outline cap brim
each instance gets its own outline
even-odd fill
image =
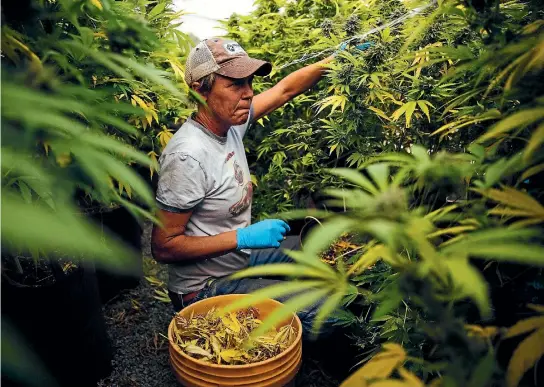
[[[247,56],[242,56],[230,60],[227,62],[220,65],[220,69],[215,72],[219,74],[231,78],[239,79],[248,77],[252,75],[265,76],[271,73],[272,67],[271,63],[257,59],[251,58]]]

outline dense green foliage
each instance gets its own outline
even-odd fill
[[[509,84],[504,92],[499,78],[496,85],[488,83],[539,37],[534,33],[521,41],[497,61],[496,53],[514,33],[521,33],[520,28],[538,18],[538,12],[515,2],[509,2],[501,10],[500,23],[491,16],[487,17],[448,2],[439,11],[428,12],[424,31],[421,17],[412,18],[403,24],[370,36],[366,40],[375,43],[368,51],[351,50],[330,66],[327,82],[320,83],[313,92],[302,95],[266,119],[266,125],[254,131],[247,145],[258,183],[263,182],[256,191],[255,216],[261,216],[300,205],[309,192],[315,192],[330,183],[340,184],[324,171],[328,167],[361,166],[374,155],[384,152],[408,149],[414,144],[423,145],[432,152],[442,149],[462,151],[492,123],[519,108],[516,98],[508,98]],[[304,55],[333,47],[351,35],[346,32],[346,24],[356,16],[359,20],[357,33],[362,33],[407,12],[406,6],[399,2],[311,1],[288,2],[261,1],[257,10],[249,16],[232,16],[225,25],[231,37],[239,40],[249,53],[273,62],[276,69]],[[292,71],[310,61],[278,71],[255,85],[257,91],[267,88]],[[538,73],[522,81],[533,85]],[[514,144],[508,140],[501,149],[508,151]],[[521,88],[526,93],[535,93],[534,88]],[[461,61],[470,65],[458,66]]]
[[[102,207],[124,205],[138,217],[153,217],[154,199],[150,186],[146,182],[156,169],[156,158],[173,132],[165,125],[187,115],[187,88],[183,80],[184,56],[190,48],[190,40],[172,23],[181,15],[172,11],[171,1],[48,0],[7,6],[2,9],[2,193],[2,228],[3,248],[12,251],[32,252],[34,256],[46,256],[50,253],[92,255],[107,262],[121,264],[126,254],[115,242],[102,243],[100,235],[80,213]]]
[[[517,384],[542,354],[543,317],[534,317],[511,328],[506,334],[494,327],[483,328],[476,324],[510,326],[524,316],[541,313],[541,308],[526,309],[526,303],[541,303],[542,271],[544,264],[542,186],[544,127],[544,99],[542,84],[544,72],[544,14],[539,2],[495,1],[475,3],[450,0],[439,2],[424,13],[366,38],[374,44],[367,51],[347,50],[328,66],[327,80],[319,84],[314,92],[301,96],[269,117],[247,142],[257,179],[256,206],[261,216],[301,206],[304,196],[321,192],[328,198],[325,209],[293,211],[287,218],[311,216],[325,220],[305,239],[303,252],[291,252],[295,264],[249,269],[240,276],[285,275],[293,278],[291,285],[259,291],[255,297],[298,292],[283,313],[327,296],[316,326],[332,313],[340,324],[352,327],[354,340],[364,354],[375,354],[385,340],[403,345],[405,350],[391,343],[384,347],[386,354],[367,363],[345,386],[377,385],[392,376],[399,385],[487,386]],[[250,16],[233,16],[226,24],[230,34],[252,53],[280,65],[338,44],[354,34],[360,34],[413,8],[418,3],[391,1],[284,1],[260,0],[258,9]],[[347,233],[358,246],[331,267],[317,258],[339,237]],[[514,352],[505,377],[506,365],[496,361],[498,343],[535,330]],[[529,271],[533,274],[522,277],[522,292],[496,302],[505,277],[509,283]],[[258,89],[268,87],[297,66],[290,66],[255,85]],[[389,361],[380,372],[373,366],[386,357]],[[407,359],[407,366],[420,380],[401,366]],[[341,312],[334,312],[340,304],[345,306]]]

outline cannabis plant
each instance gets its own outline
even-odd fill
[[[150,187],[142,177],[154,171],[156,162],[152,160],[172,135],[167,124],[188,113],[186,94],[181,86],[183,56],[190,48],[190,40],[171,23],[180,15],[172,12],[170,0],[150,2],[96,0],[88,1],[56,0],[28,3],[25,10],[8,6],[3,7],[2,46],[2,210],[2,241],[4,250],[31,253],[35,256],[66,255],[92,257],[122,268],[127,253],[121,245],[113,240],[103,243],[99,231],[81,215],[81,203],[105,206],[123,205],[136,216],[153,219],[154,198]]]

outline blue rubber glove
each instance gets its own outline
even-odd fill
[[[355,46],[355,50],[356,49],[360,51],[363,51],[371,47],[374,43],[372,42],[364,42],[366,43],[359,44]]]
[[[373,42],[364,42],[366,43],[357,44],[357,45],[353,47],[359,51],[363,51],[369,48],[373,45]],[[334,52],[333,56],[336,56],[343,51],[347,49],[348,49],[349,44],[346,42],[344,42],[339,45],[338,49]]]
[[[291,229],[285,221],[277,219],[267,219],[251,225],[245,228],[237,229],[237,249],[258,248],[264,248],[279,247],[281,242],[284,238],[284,235]]]

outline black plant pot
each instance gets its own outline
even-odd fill
[[[142,253],[141,237],[142,229],[139,223],[132,215],[129,211],[122,207],[97,211],[90,214],[93,221],[98,224],[104,234],[120,240],[136,251],[135,257],[138,261],[131,266],[137,269],[130,274],[113,273],[109,271],[97,267],[96,272],[101,301],[105,303],[118,295],[121,291],[134,288],[138,286],[143,275]]]
[[[22,286],[3,275],[2,282],[2,319],[6,318],[18,332],[28,347],[27,349],[37,357],[60,386],[96,386],[97,381],[109,375],[112,369],[112,348],[107,332],[94,270],[78,267],[68,274],[57,275],[55,283],[45,286]],[[2,381],[9,385],[26,386],[25,382],[18,382],[3,373]],[[46,382],[41,383],[34,380],[33,385],[48,386]]]

